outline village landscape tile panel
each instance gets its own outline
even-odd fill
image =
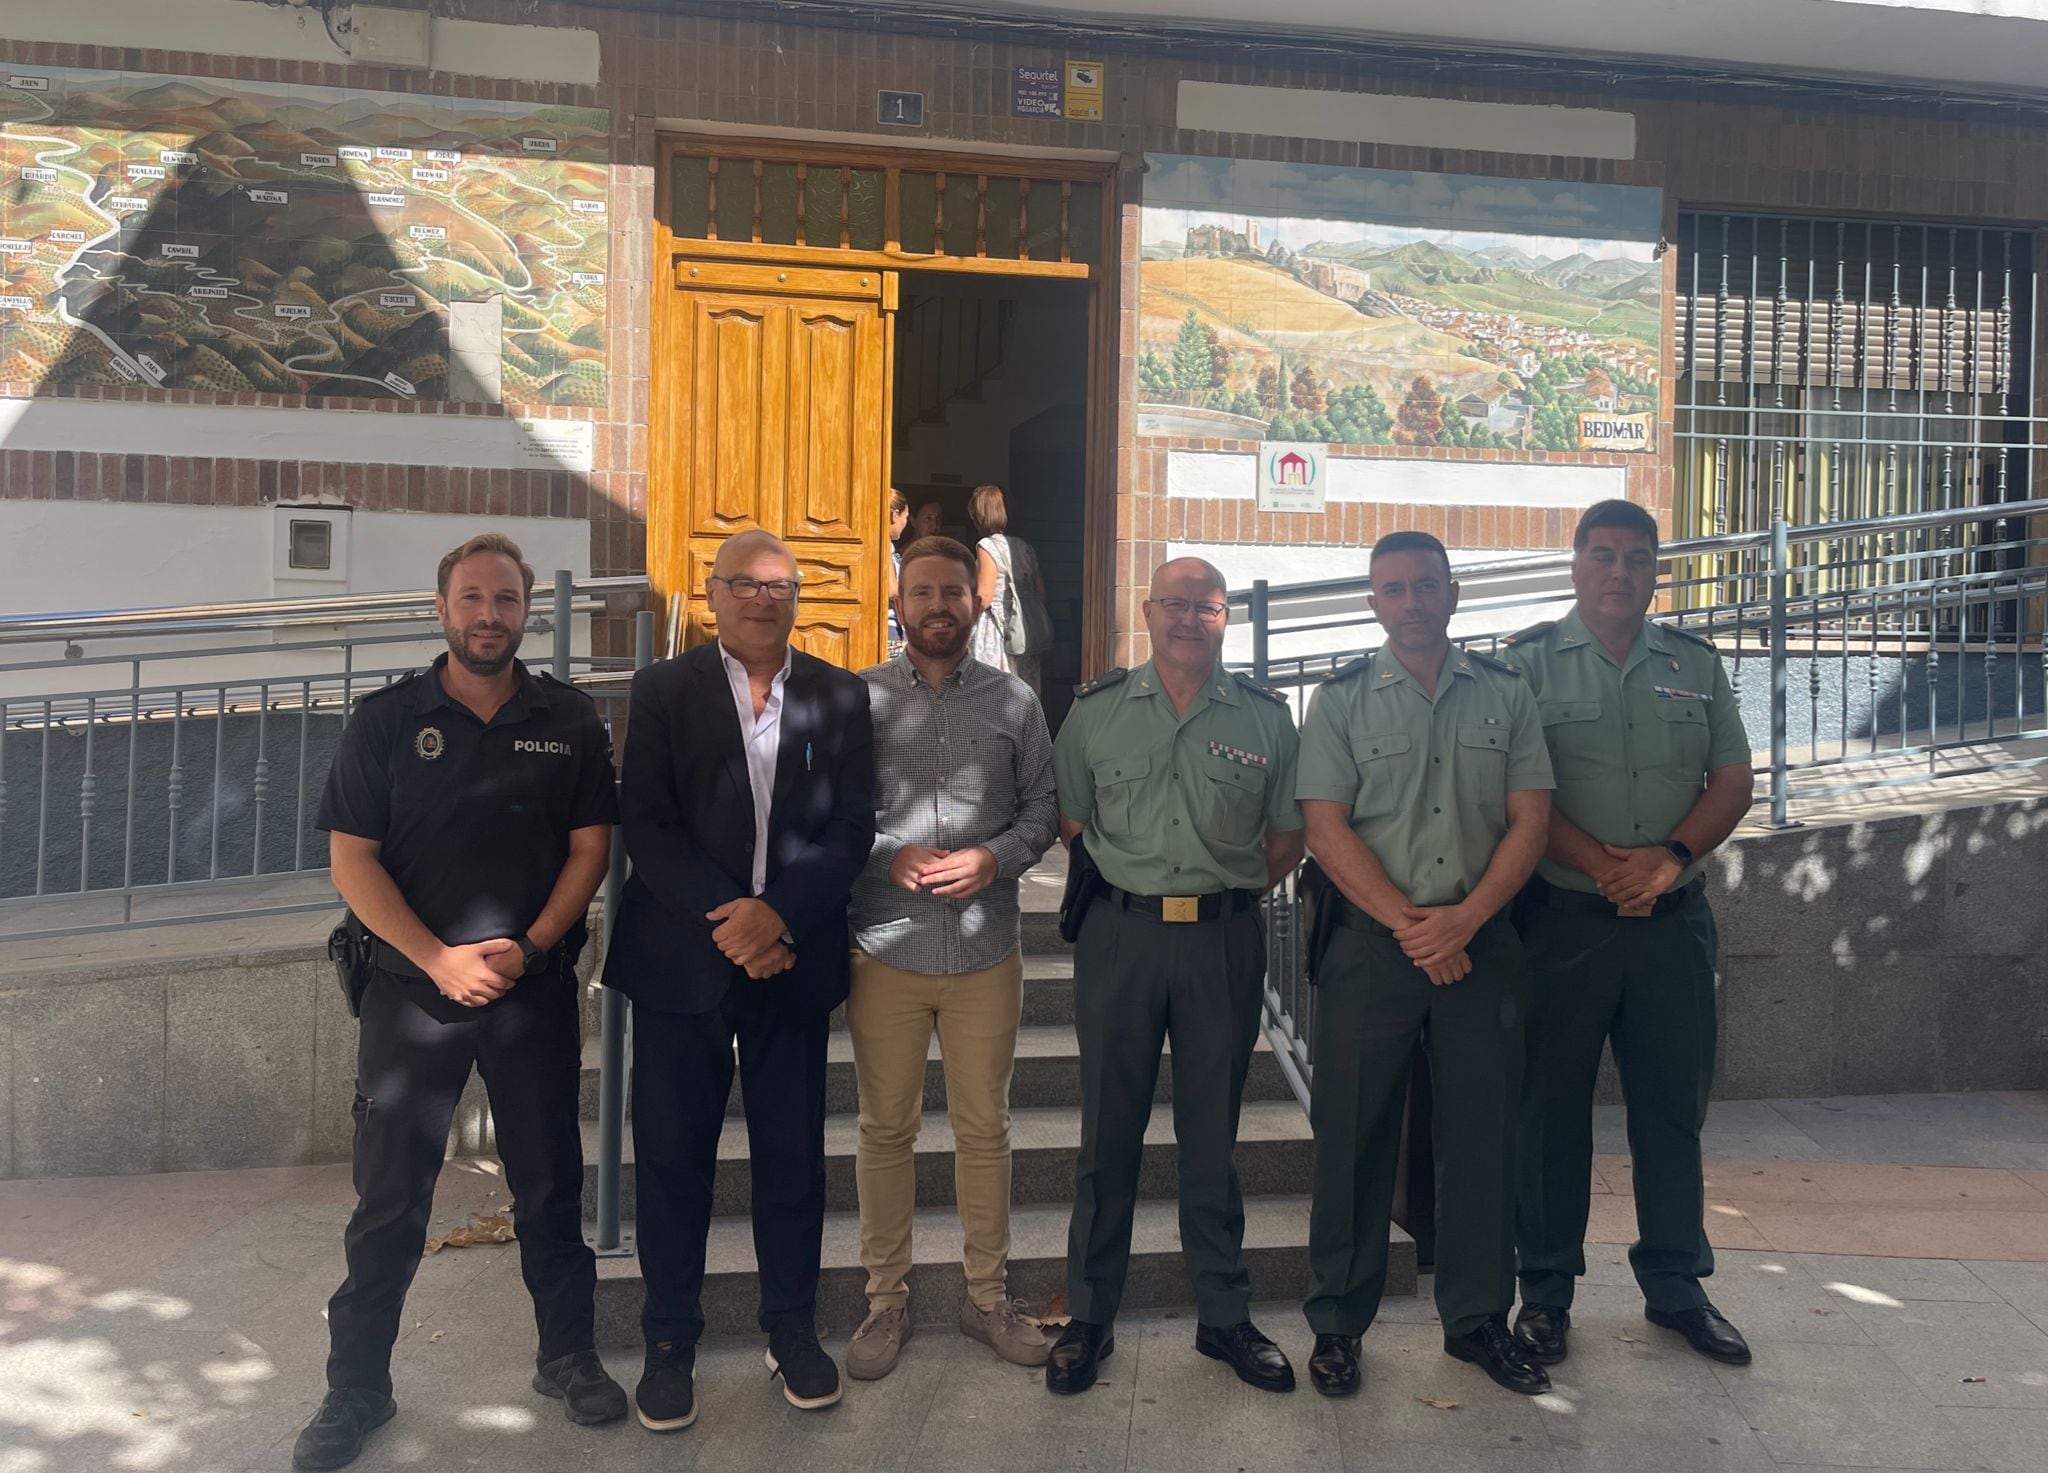
[[[1653,447],[1661,342],[1660,189],[1173,155],[1149,156],[1141,230],[1139,391],[1157,421],[1206,414],[1225,437],[1478,450],[1610,451]]]
[[[503,318],[503,399],[517,405],[602,407],[606,401],[607,170],[609,114],[601,109],[72,68],[13,67],[0,86],[0,380],[52,387],[103,386],[440,400],[449,395],[449,303],[499,299]]]

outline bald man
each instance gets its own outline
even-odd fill
[[[1241,1097],[1257,1033],[1265,949],[1256,903],[1303,855],[1302,823],[1294,797],[1297,736],[1285,697],[1222,669],[1220,659],[1228,613],[1225,578],[1212,564],[1189,557],[1160,566],[1143,607],[1153,657],[1135,670],[1114,669],[1081,689],[1054,746],[1062,839],[1082,842],[1101,875],[1075,945],[1075,1006],[1083,1089],[1083,1121],[1068,1252],[1068,1326],[1047,1360],[1047,1388],[1063,1395],[1086,1390],[1114,1348],[1113,1329],[1126,1275],[1143,1146],[1165,1039],[1171,1039],[1173,1116],[1178,1155],[1181,1243],[1200,1312],[1195,1348],[1262,1390],[1292,1391],[1295,1377],[1285,1355],[1249,1321],[1250,1281],[1242,1252],[1243,1206],[1233,1158]]]
[[[652,1432],[677,1432],[694,1421],[694,1350],[704,1328],[701,1299],[717,1149],[738,1056],[751,1162],[753,1232],[768,1363],[792,1406],[819,1409],[840,1399],[838,1369],[818,1344],[815,1319],[824,1201],[823,1131],[827,1019],[848,992],[847,905],[875,837],[873,746],[867,685],[858,677],[790,647],[802,582],[792,550],[772,535],[750,530],[726,541],[705,584],[717,637],[633,677],[621,800],[625,845],[633,861],[603,978],[635,1003],[632,1095],[646,1363],[635,1397],[639,1421]]]

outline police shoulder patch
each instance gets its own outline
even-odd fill
[[[1367,655],[1346,663],[1334,669],[1324,677],[1326,683],[1331,683],[1351,678],[1365,671],[1371,665],[1371,656]]]
[[[1284,705],[1289,704],[1289,698],[1284,692],[1259,682],[1246,672],[1234,672],[1237,681],[1245,689],[1274,703]]]
[[[1093,680],[1077,686],[1075,690],[1075,699],[1082,699],[1119,684],[1128,676],[1129,670],[1124,667],[1117,667],[1101,674]]]
[[[1505,637],[1502,641],[1503,647],[1510,647],[1537,639],[1548,633],[1556,627],[1555,621],[1544,621],[1530,626]]]

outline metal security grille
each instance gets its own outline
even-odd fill
[[[2031,414],[2036,352],[2034,307],[2036,240],[2033,232],[1920,222],[1822,219],[1688,211],[1680,217],[1676,337],[1674,533],[1681,537],[1764,532],[1777,517],[1797,526],[1888,518],[2025,499],[2041,423]],[[1910,577],[1901,555],[1927,551],[1926,535],[1958,536],[1952,530],[1816,544],[1815,559],[1864,563],[1863,584],[1885,581],[1887,565]],[[1678,575],[1693,577],[1692,602],[1715,602],[1717,574],[1735,569],[1704,561]],[[1969,532],[1958,548],[1993,545],[2011,529],[1990,521]],[[1823,588],[1836,570],[1815,566]]]

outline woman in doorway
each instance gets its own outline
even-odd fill
[[[910,508],[907,498],[901,490],[892,487],[889,492],[888,533],[892,561],[887,586],[887,657],[893,659],[903,647],[904,641],[897,614],[896,605],[902,561],[902,540],[910,518]]]
[[[1045,607],[1046,589],[1035,553],[1028,543],[1007,532],[1007,512],[1004,491],[991,483],[976,488],[969,502],[969,516],[980,539],[977,547],[978,591],[984,610],[974,632],[973,657],[982,663],[1016,674],[1040,695],[1041,653],[1014,654],[1008,640],[1012,603],[1020,597],[1035,597],[1041,610]],[[1029,591],[1020,594],[1020,582]]]

